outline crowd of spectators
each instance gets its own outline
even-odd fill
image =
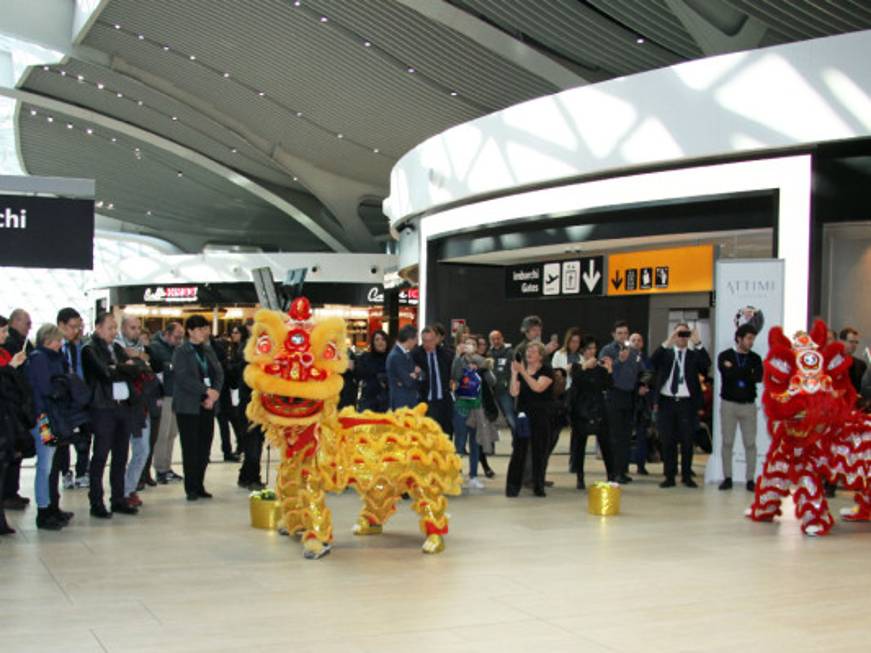
[[[181,484],[188,502],[212,498],[204,485],[217,417],[225,462],[242,462],[237,484],[249,490],[263,489],[259,468],[264,435],[258,428],[250,429],[244,412],[251,394],[243,380],[244,352],[248,331],[245,325],[234,325],[226,338],[212,338],[210,324],[201,315],[192,315],[183,323],[172,321],[156,334],[144,332],[140,318],[125,314],[119,321],[110,313],[97,314],[92,332],[85,338],[80,312],[68,307],[58,311],[56,323],[40,325],[32,343],[29,339],[33,326],[27,310],[15,309],[8,318],[0,316],[0,521],[0,535],[15,533],[6,518],[6,511],[25,511],[31,500],[21,494],[21,461],[35,457],[34,496],[37,529],[59,530],[68,525],[75,515],[61,508],[62,491],[87,490],[92,518],[109,519],[118,514],[135,516],[144,504],[140,493],[151,486]],[[171,469],[175,438],[180,437],[183,475]],[[104,473],[109,465],[109,500],[104,493]]]
[[[187,501],[210,499],[205,480],[217,420],[224,462],[241,462],[237,485],[254,491],[264,487],[259,475],[264,433],[250,425],[244,413],[252,392],[244,382],[244,349],[250,332],[245,324],[235,324],[224,337],[212,337],[210,324],[200,314],[168,323],[159,332],[148,334],[137,316],[100,313],[86,338],[80,313],[69,307],[58,311],[56,323],[40,325],[31,343],[32,320],[23,308],[0,320],[0,535],[13,534],[4,510],[24,511],[31,501],[20,493],[21,461],[35,457],[36,528],[59,531],[71,522],[74,513],[61,509],[61,491],[87,490],[92,518],[136,515],[144,504],[140,492],[159,485],[182,485]],[[520,341],[513,347],[497,329],[485,337],[462,326],[451,341],[441,323],[418,329],[408,324],[399,330],[393,346],[384,330],[372,333],[369,350],[352,356],[339,404],[379,412],[426,403],[428,413],[454,441],[457,453],[468,459],[465,488],[483,490],[479,469],[490,479],[496,475],[487,458],[494,453],[501,418],[511,435],[512,450],[505,481],[505,495],[514,498],[526,487],[537,496],[546,497],[548,464],[564,427],[570,428],[569,467],[579,490],[586,489],[585,462],[589,437],[593,435],[609,481],[631,484],[630,463],[639,475],[649,475],[646,465],[659,454],[663,463],[662,489],[681,484],[695,489],[692,461],[698,433],[710,417],[712,361],[696,330],[678,323],[669,337],[647,356],[643,337],[622,320],[614,324],[609,342],[602,344],[576,326],[568,329],[563,340],[542,341],[542,320],[528,315],[520,325]],[[747,457],[747,490],[754,490],[757,388],[762,379],[762,360],[752,350],[757,330],[745,323],[735,331],[735,346],[719,353],[724,480],[719,489],[732,489],[732,450],[739,427]],[[853,359],[851,378],[866,402],[871,396],[871,372],[857,354],[860,333],[847,326],[837,335]],[[183,475],[171,466],[176,437],[180,439]],[[104,473],[109,464],[109,502],[104,496]]]

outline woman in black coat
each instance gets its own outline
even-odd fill
[[[26,354],[23,350],[12,356],[3,348],[9,333],[8,319],[0,315],[0,489],[4,486],[7,470],[14,461],[16,454],[15,441],[20,438],[31,438],[29,431],[34,425],[35,421],[34,411],[29,389],[20,369],[26,358]],[[8,525],[2,500],[0,500],[0,536],[14,534],[16,531]]]
[[[389,394],[387,382],[386,365],[388,350],[388,336],[384,331],[378,330],[373,333],[370,349],[357,359],[355,366],[355,375],[362,387],[359,403],[359,411],[370,409],[377,412],[386,412],[389,408]]]
[[[571,387],[569,391],[569,410],[572,432],[571,445],[572,457],[577,463],[577,489],[585,489],[584,472],[584,463],[587,438],[594,434],[601,450],[609,481],[615,476],[611,467],[611,456],[606,415],[605,392],[612,384],[612,371],[610,358],[597,361],[597,343],[594,337],[588,336],[582,339],[581,348],[582,358],[580,363],[573,364],[571,370]]]

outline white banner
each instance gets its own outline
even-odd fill
[[[721,378],[716,366],[717,357],[720,352],[734,347],[734,332],[739,325],[748,322],[754,325],[759,332],[753,350],[764,359],[768,350],[768,333],[771,326],[782,325],[784,312],[784,261],[775,259],[724,259],[716,261],[715,272],[716,307],[715,312],[715,338],[716,346],[711,353],[715,395],[713,411],[713,450],[706,468],[705,483],[718,483],[723,480],[722,439],[720,420],[720,395]],[[770,443],[765,420],[760,401],[762,389],[762,384],[758,385],[757,449],[757,473],[759,473]],[[733,454],[733,481],[737,484],[746,482],[745,453],[740,433],[736,432]]]

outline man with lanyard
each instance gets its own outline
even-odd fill
[[[417,366],[422,370],[420,390],[420,400],[428,404],[427,415],[438,422],[444,433],[450,437],[453,432],[453,401],[450,391],[450,383],[452,358],[444,348],[438,346],[439,338],[433,326],[427,326],[421,332],[422,346],[415,347],[412,353],[412,358]]]
[[[84,424],[79,427],[79,432],[74,442],[76,457],[75,471],[70,469],[70,456],[69,445],[59,446],[54,458],[59,470],[63,475],[63,485],[65,489],[82,488],[87,488],[89,483],[88,466],[90,457],[91,433],[89,424]],[[69,366],[69,370],[84,381],[84,375],[81,360],[83,321],[81,316],[77,310],[71,307],[66,307],[59,310],[56,321],[58,327],[64,335],[61,352]]]
[[[611,468],[615,477],[610,480],[625,484],[634,480],[627,475],[628,469],[632,436],[635,420],[635,398],[638,380],[643,369],[640,353],[632,348],[629,341],[629,327],[625,321],[617,321],[612,332],[613,341],[601,349],[599,360],[610,359],[612,363],[612,374],[613,386],[608,391],[607,412],[612,454],[613,458]]]
[[[660,485],[661,489],[674,487],[677,470],[677,442],[681,444],[681,469],[683,485],[690,488],[698,487],[692,477],[693,431],[697,412],[702,409],[704,400],[699,378],[700,373],[706,376],[710,365],[710,358],[701,344],[699,336],[684,323],[680,323],[664,343],[652,355],[651,362],[656,372],[657,427],[662,443],[665,479]],[[688,346],[692,336],[692,347]]]
[[[735,347],[725,350],[718,355],[718,369],[721,375],[721,393],[720,420],[722,436],[722,462],[725,479],[719,486],[720,490],[732,490],[732,460],[736,428],[740,426],[746,461],[746,489],[753,492],[756,487],[754,483],[757,453],[756,441],[757,427],[756,385],[763,380],[763,365],[761,357],[751,350],[757,334],[757,329],[748,322],[738,327],[735,333]]]
[[[513,436],[516,431],[516,421],[515,402],[509,391],[509,386],[511,375],[511,362],[514,358],[514,352],[510,345],[506,344],[502,332],[495,330],[489,334],[490,347],[487,356],[495,361],[493,371],[496,381],[494,389],[494,398]]]

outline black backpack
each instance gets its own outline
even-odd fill
[[[47,412],[52,432],[60,445],[69,444],[75,439],[78,428],[89,421],[88,408],[90,400],[90,390],[83,380],[73,373],[56,374],[51,377],[52,391],[47,400]]]

